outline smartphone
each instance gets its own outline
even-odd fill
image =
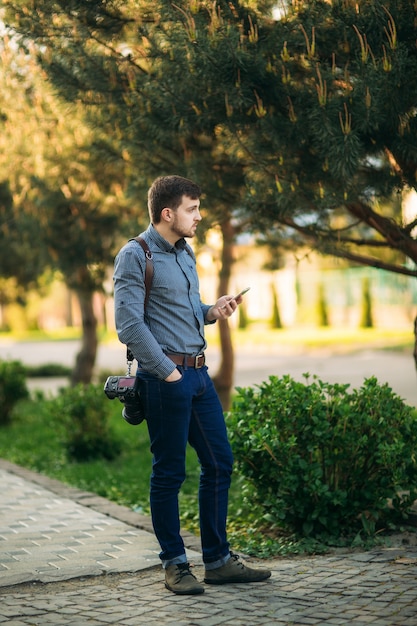
[[[231,300],[235,300],[249,291],[250,287],[247,287],[244,289],[239,293],[228,300],[229,303]],[[226,309],[226,305],[220,308],[225,309]]]
[[[250,290],[250,287],[246,287],[246,288],[242,290],[242,291],[232,298],[232,299],[236,300],[238,297],[242,296]]]

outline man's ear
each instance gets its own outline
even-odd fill
[[[171,221],[172,215],[172,209],[168,207],[166,207],[162,209],[161,214],[161,219],[162,219],[167,222]]]

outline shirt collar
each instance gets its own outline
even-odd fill
[[[164,238],[160,234],[151,223],[146,231],[146,233],[152,242],[156,244],[161,250],[165,251],[170,252],[174,250],[184,250],[187,246],[186,242],[184,238],[179,239],[174,246]]]

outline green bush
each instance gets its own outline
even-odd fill
[[[27,366],[25,367],[27,376],[32,378],[41,377],[68,377],[69,379],[72,369],[69,367],[61,364],[51,363],[39,364],[41,365]]]
[[[362,285],[362,308],[360,326],[362,328],[374,328],[373,318],[372,305],[372,300],[370,282],[369,278],[364,278]]]
[[[112,412],[110,404],[103,391],[102,385],[84,385],[80,383],[73,387],[68,387],[60,390],[59,395],[51,400],[49,404],[49,410],[53,415],[53,421],[61,420],[65,431],[65,447],[69,458],[78,461],[84,461],[102,458],[110,460],[116,457],[120,452],[120,443],[114,435],[110,426],[110,417]]]
[[[341,538],[363,530],[370,536],[384,524],[403,523],[417,494],[417,419],[413,412],[386,384],[380,386],[375,378],[366,379],[360,389],[348,392],[349,385],[329,384],[314,378],[311,384],[297,382],[288,376],[271,378],[256,388],[238,388],[228,420],[237,469],[254,487],[254,499],[263,509],[265,519],[300,536],[322,538],[329,536]]]
[[[328,305],[327,303],[325,289],[323,284],[319,284],[318,289],[317,316],[318,314],[318,325],[321,327],[329,327]]]
[[[283,325],[281,319],[279,305],[279,300],[277,291],[274,285],[271,285],[273,304],[271,322],[271,328],[278,329],[282,329]]]
[[[23,364],[18,361],[0,361],[0,424],[4,425],[9,423],[11,419],[13,409],[17,402],[28,397],[29,393],[27,388],[25,370]]]
[[[247,328],[249,324],[249,321],[246,308],[246,304],[243,302],[239,305],[238,310],[238,328],[243,330]]]

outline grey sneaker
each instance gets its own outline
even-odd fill
[[[169,566],[165,569],[165,587],[177,595],[194,595],[204,593],[204,588],[191,572],[189,563],[183,563]]]
[[[231,556],[224,566],[214,569],[205,571],[205,575],[204,582],[208,584],[220,585],[230,583],[245,583],[260,582],[268,579],[271,575],[271,571],[264,569],[256,569],[246,566],[240,559],[238,555],[231,552]]]

